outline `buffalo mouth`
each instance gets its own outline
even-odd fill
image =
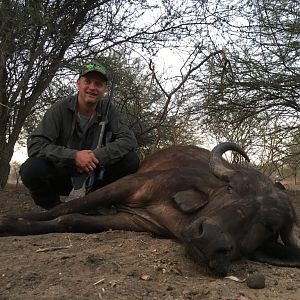
[[[187,255],[190,257],[198,264],[206,263],[207,264],[210,271],[215,275],[219,277],[223,277],[227,275],[229,273],[231,265],[231,258],[230,251],[223,249],[225,250],[219,250],[215,253],[209,258],[207,257],[203,251],[196,246],[190,244],[187,248],[186,246]]]

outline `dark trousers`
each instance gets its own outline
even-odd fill
[[[69,195],[73,187],[71,176],[71,171],[67,168],[58,168],[51,162],[45,158],[37,157],[29,157],[22,165],[20,169],[20,173],[23,184],[30,190],[33,199],[36,204],[44,208],[49,209],[60,203],[60,195],[66,196]],[[115,181],[120,178],[133,173],[137,171],[140,161],[138,155],[133,151],[131,151],[118,162],[112,165],[105,167],[102,176],[99,176],[100,168],[96,169],[96,175],[90,190],[93,191]]]

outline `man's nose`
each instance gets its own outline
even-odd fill
[[[94,82],[90,82],[89,84],[89,88],[92,89],[96,89],[96,84]]]

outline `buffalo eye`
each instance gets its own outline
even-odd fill
[[[232,193],[232,186],[228,185],[226,188],[226,190],[228,193]]]
[[[228,247],[230,248],[220,248],[216,250],[216,253],[217,255],[228,256],[232,250],[232,247]]]
[[[198,228],[198,232],[201,236],[203,233],[203,223],[200,223]]]

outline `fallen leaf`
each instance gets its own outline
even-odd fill
[[[223,278],[228,279],[238,282],[245,282],[246,280],[246,278],[242,279],[235,276],[227,276]]]
[[[142,275],[140,278],[143,280],[147,281],[150,280],[150,275]]]

